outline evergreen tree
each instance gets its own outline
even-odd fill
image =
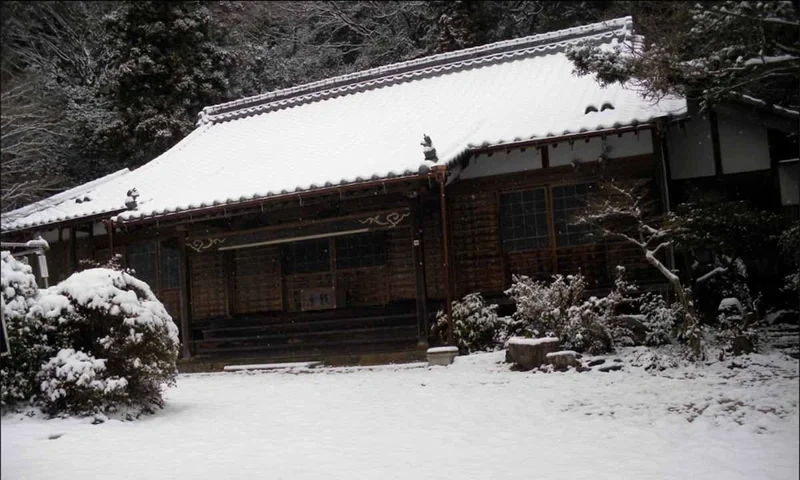
[[[118,62],[108,82],[109,95],[122,120],[115,138],[123,143],[121,154],[132,167],[149,161],[175,144],[195,127],[196,116],[203,107],[225,100],[228,83],[226,70],[230,62],[229,55],[214,41],[209,10],[200,2],[137,2],[128,2],[107,19],[110,35],[118,56]]]

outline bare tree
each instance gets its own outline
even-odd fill
[[[58,190],[61,180],[52,160],[61,146],[58,142],[62,136],[59,130],[59,121],[50,114],[50,110],[37,100],[38,96],[33,82],[25,82],[4,89],[1,96],[0,163],[0,206],[4,213],[41,198]]]
[[[702,347],[698,321],[692,303],[689,299],[679,277],[659,258],[659,253],[666,252],[671,246],[675,235],[681,231],[681,222],[671,214],[659,215],[651,193],[649,181],[636,180],[623,183],[611,181],[600,184],[597,193],[588,200],[585,210],[576,216],[574,223],[588,226],[607,237],[621,239],[637,247],[642,253],[647,262],[657,269],[668,282],[683,310],[684,320],[682,336],[687,340],[696,355],[702,355]]]

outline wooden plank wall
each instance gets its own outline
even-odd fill
[[[461,296],[471,292],[497,292],[504,288],[504,272],[498,212],[497,191],[493,189],[477,190],[473,192],[457,196],[450,203],[450,213],[452,229],[452,259],[455,273],[454,280],[455,290]]]
[[[627,245],[605,240],[592,244],[555,248],[551,245],[545,249],[511,252],[503,252],[499,221],[499,196],[506,191],[597,181],[602,176],[615,175],[642,178],[652,178],[656,164],[650,155],[605,161],[602,166],[591,165],[555,167],[542,170],[481,178],[454,183],[448,191],[448,207],[451,213],[450,224],[454,270],[453,281],[456,298],[476,291],[499,296],[510,284],[512,274],[517,273],[544,280],[554,273],[572,274],[580,272],[586,276],[591,287],[603,287],[613,283],[615,265],[624,265],[639,282],[655,281],[659,275],[645,261],[640,253]],[[429,274],[433,269],[431,260],[426,266]],[[435,283],[428,279],[429,292]]]
[[[403,300],[416,298],[416,280],[413,262],[412,241],[413,243],[411,226],[386,231],[385,237],[387,258],[387,270],[383,276],[385,280],[379,277],[375,278],[376,283],[382,280],[387,284],[388,291],[387,298],[391,301]]]
[[[283,280],[285,299],[284,307],[287,311],[294,312],[301,312],[301,294],[303,289],[314,288],[331,287],[333,279],[332,275],[330,271],[325,272],[303,273],[283,276]]]
[[[422,239],[424,254],[426,292],[429,299],[440,300],[445,297],[443,264],[442,259],[442,240],[441,217],[438,201],[434,201],[425,202],[422,207]]]
[[[380,305],[386,305],[389,301],[389,287],[388,289],[389,272],[388,268],[384,266],[371,267],[337,270],[336,275],[337,288],[345,290],[345,297],[347,306],[358,307]]]
[[[179,325],[181,302],[180,295],[180,289],[164,289],[157,293],[157,297],[164,305],[167,311],[173,319],[176,325]]]
[[[189,274],[191,281],[191,314],[193,319],[206,319],[226,315],[227,306],[226,287],[227,283],[223,265],[223,252],[209,252],[189,256]]]
[[[190,269],[192,300],[192,317],[195,321],[227,316],[227,296],[232,295],[230,315],[242,315],[278,311],[300,312],[301,308],[301,291],[308,288],[331,287],[336,283],[336,288],[344,290],[348,307],[384,305],[394,301],[412,300],[416,297],[415,274],[412,256],[412,234],[410,225],[385,231],[387,265],[295,274],[282,274],[279,245],[241,249],[233,251],[230,273],[224,266],[224,253],[214,252],[190,255]],[[226,293],[229,284],[231,290]]]
[[[281,277],[280,250],[278,246],[265,246],[234,251],[234,267],[232,273],[234,277],[234,309],[237,314],[245,314],[269,311],[277,311],[282,309],[283,299]]]

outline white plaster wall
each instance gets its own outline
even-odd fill
[[[722,169],[724,174],[770,169],[769,150],[766,127],[741,115],[735,116],[727,113],[719,112],[717,117],[720,142],[720,155],[722,162]]]
[[[518,148],[495,152],[490,156],[486,153],[477,154],[471,158],[468,167],[461,172],[460,178],[464,179],[482,177],[542,168],[541,158],[537,147],[528,147],[524,149]]]
[[[58,229],[52,229],[41,234],[42,238],[48,242],[49,244],[53,244],[58,242]]]
[[[710,176],[715,174],[713,150],[709,120],[706,115],[697,115],[696,117],[688,120],[683,128],[675,124],[670,126],[666,134],[667,142],[667,155],[669,159],[671,175],[671,179],[683,179]]]
[[[506,151],[496,151],[491,157],[486,153],[481,153],[474,156],[467,167],[460,175],[460,179],[466,179],[538,169],[542,168],[542,162],[538,147],[512,148]],[[574,158],[584,162],[596,161],[603,152],[603,141],[599,136],[588,140],[581,139],[574,141],[571,146],[567,141],[559,142],[557,146],[549,145],[549,158],[551,167],[571,164]],[[608,158],[619,158],[652,153],[652,138],[650,130],[644,130],[637,134],[633,132],[626,133],[620,136],[615,134],[606,136],[605,144],[608,148]]]
[[[101,222],[95,222],[93,225],[93,235],[96,236],[101,236],[107,234],[105,225]]]
[[[575,159],[582,163],[594,161],[604,152],[603,141],[601,137],[592,137],[588,142],[584,139],[575,140],[571,146],[568,141],[560,142],[555,146],[549,145],[549,158],[551,167],[571,164]],[[645,130],[638,133],[630,132],[619,136],[615,134],[608,135],[605,140],[605,144],[608,149],[607,154],[609,158],[621,158],[652,153],[652,138],[650,130]]]
[[[626,133],[621,136],[611,135],[607,137],[607,144],[610,148],[608,154],[610,158],[620,158],[654,153],[653,152],[652,134],[650,130],[643,130],[637,134],[633,132]]]
[[[800,204],[800,161],[796,161],[792,163],[783,163],[779,165],[779,177],[782,205],[786,206],[791,205],[796,205]]]

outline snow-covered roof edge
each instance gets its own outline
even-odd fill
[[[44,224],[19,225],[15,225],[15,218],[24,217],[45,209],[50,208],[76,197],[89,193],[92,189],[130,173],[130,169],[124,168],[99,178],[58,193],[47,198],[4,214],[0,217],[3,231],[13,231],[35,226],[39,226]],[[89,215],[98,215],[113,212],[125,208],[123,204],[117,209],[104,209],[91,212]],[[58,221],[68,220],[71,218],[64,218]]]
[[[633,17],[627,16],[596,23],[529,36],[416,59],[335,77],[206,107],[199,114],[198,125],[225,121],[310,102],[348,93],[439,73],[443,70],[451,70],[499,60],[505,60],[513,56],[534,54],[546,50],[552,50],[576,43],[605,39],[616,36],[628,37],[633,35]]]

